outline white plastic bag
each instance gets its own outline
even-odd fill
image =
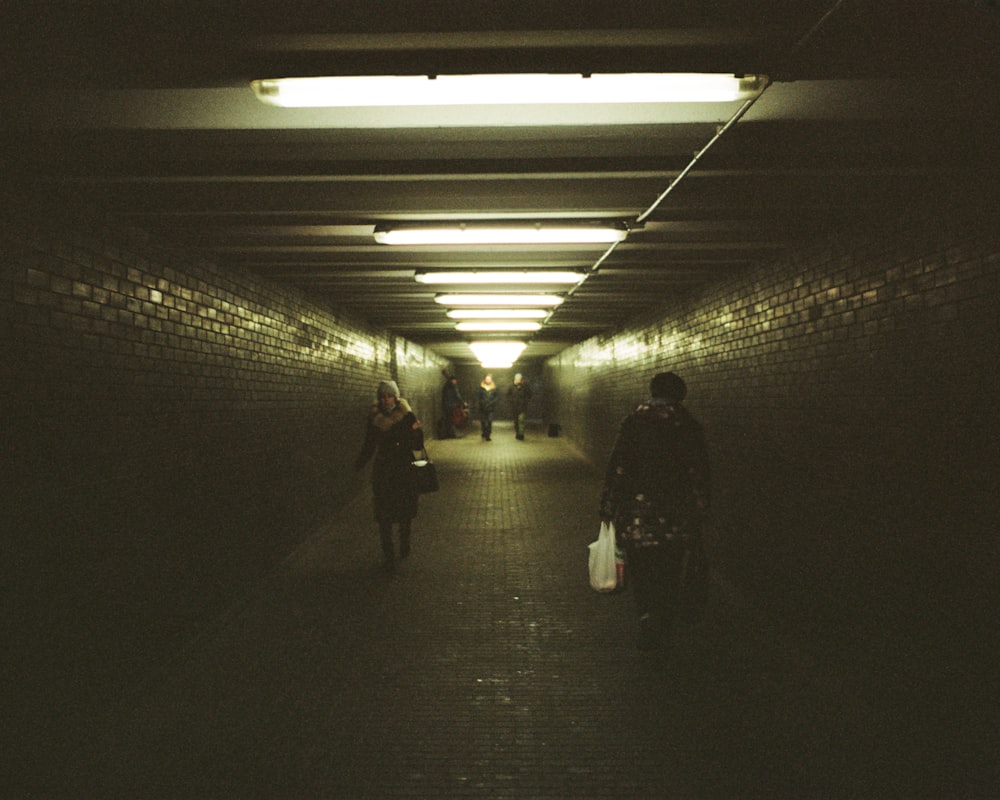
[[[613,523],[602,521],[598,539],[589,545],[589,564],[590,584],[595,590],[604,592],[615,590],[618,584],[616,561],[615,531]]]

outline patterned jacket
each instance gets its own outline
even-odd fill
[[[707,449],[702,428],[681,403],[658,398],[654,398],[639,405],[623,422],[608,464],[600,506],[601,517],[614,521],[619,545],[657,546],[673,540],[685,541],[698,537],[709,506],[710,480]]]

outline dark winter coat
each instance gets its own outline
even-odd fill
[[[442,390],[442,402],[446,415],[450,415],[453,409],[464,405],[464,400],[457,385],[448,380],[445,384]]]
[[[710,481],[707,451],[702,427],[679,402],[655,398],[642,404],[624,420],[608,464],[600,511],[601,515],[614,521],[619,544],[635,546],[655,546],[671,540],[685,540],[696,537],[708,508]]]
[[[399,522],[411,520],[417,515],[418,496],[409,479],[409,465],[412,460],[414,451],[418,451],[425,445],[422,429],[412,429],[417,419],[407,401],[399,397],[395,410],[389,415],[384,414],[377,404],[373,405],[368,417],[364,442],[355,464],[359,470],[374,456],[372,473],[374,516],[379,522]]]
[[[481,384],[477,390],[477,400],[480,413],[484,415],[488,414],[492,414],[495,410],[498,400],[499,392],[495,384],[488,387]]]
[[[508,392],[508,397],[512,410],[515,415],[526,412],[532,396],[532,391],[530,387],[527,383],[523,382],[519,384],[516,383],[511,386]]]

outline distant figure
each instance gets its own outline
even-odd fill
[[[498,391],[491,374],[487,373],[477,390],[477,399],[480,415],[482,439],[487,442],[491,441],[493,418],[498,399]]]
[[[413,451],[422,449],[424,442],[422,426],[406,400],[400,397],[397,384],[392,380],[379,382],[377,390],[377,401],[369,411],[363,445],[354,465],[359,472],[375,454],[372,476],[374,517],[377,522],[384,558],[383,565],[387,572],[395,571],[395,557],[392,526],[397,526],[399,533],[399,557],[404,558],[410,554],[412,521],[417,515],[419,495],[408,477]]]
[[[651,399],[640,404],[623,422],[608,463],[600,505],[600,518],[614,522],[618,545],[625,550],[626,571],[639,617],[639,646],[644,649],[669,646],[679,609],[680,579],[687,550],[700,552],[702,529],[708,514],[710,482],[708,456],[702,428],[682,404],[687,389],[683,379],[671,372],[657,374],[650,383]]]
[[[468,405],[464,400],[458,387],[458,381],[457,377],[445,371],[445,383],[442,389],[442,438],[457,438],[459,429],[463,429],[467,423],[468,415],[467,409]]]
[[[532,396],[530,385],[524,382],[522,374],[516,373],[513,384],[508,391],[508,395],[514,418],[516,439],[521,441],[525,440],[525,433],[527,409]]]

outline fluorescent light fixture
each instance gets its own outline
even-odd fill
[[[515,341],[476,341],[469,344],[471,350],[484,368],[510,368],[526,347],[525,342]]]
[[[531,332],[540,330],[542,326],[538,321],[509,320],[481,320],[479,321],[464,321],[456,324],[456,330],[464,332],[499,332],[510,331]]]
[[[511,244],[604,244],[623,241],[629,232],[625,223],[573,223],[557,222],[545,223],[466,223],[421,225],[407,224],[375,226],[374,233],[375,242],[388,245],[488,245]]]
[[[470,309],[452,309],[446,313],[449,318],[458,320],[491,319],[495,320],[502,319],[542,319],[550,313],[544,309],[538,308],[472,308]]]
[[[494,270],[490,271],[464,272],[436,272],[418,273],[414,276],[417,282],[427,284],[577,284],[584,278],[584,273],[569,271],[517,271]]]
[[[528,73],[524,74],[335,76],[262,79],[250,82],[251,89],[260,102],[281,107],[362,107],[587,104],[645,104],[715,102],[735,101],[756,93],[764,84],[761,76],[751,75],[740,77],[730,74],[678,73],[555,74]]]
[[[550,307],[560,305],[564,299],[556,295],[544,294],[447,294],[434,297],[436,303],[453,307],[458,306],[521,306]]]

